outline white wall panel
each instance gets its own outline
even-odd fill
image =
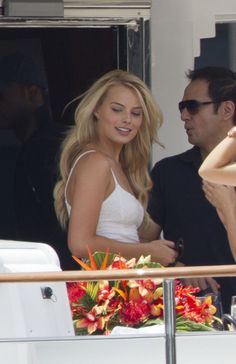
[[[191,146],[188,144],[177,106],[178,101],[182,99],[183,91],[187,83],[185,73],[188,69],[192,69],[194,65],[194,57],[199,56],[200,50],[200,39],[215,36],[215,22],[224,21],[236,21],[236,4],[235,0],[180,0],[176,1],[170,0],[160,0],[156,1],[152,1],[151,19],[151,30],[152,38],[151,42],[152,52],[152,87],[154,95],[159,103],[163,112],[165,121],[160,133],[160,137],[166,148],[163,149],[158,146],[153,146],[153,157],[152,164],[164,157],[182,152]]]

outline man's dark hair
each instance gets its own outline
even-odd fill
[[[207,67],[201,68],[193,70],[189,70],[186,74],[187,78],[191,81],[200,80],[205,80],[208,84],[208,95],[212,100],[218,102],[215,106],[215,112],[217,112],[219,106],[222,101],[226,101],[231,100],[235,105],[235,109],[233,121],[236,125],[236,73],[227,68],[214,66],[209,66]]]

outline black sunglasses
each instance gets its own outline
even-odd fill
[[[200,107],[204,105],[214,104],[215,103],[219,103],[219,101],[207,101],[203,102],[195,100],[185,100],[187,101],[183,101],[179,102],[178,106],[180,113],[186,108],[187,110],[190,114],[194,114],[198,113]]]

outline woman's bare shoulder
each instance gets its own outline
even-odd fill
[[[75,167],[76,173],[83,170],[85,171],[88,170],[96,172],[99,170],[100,173],[105,172],[103,173],[110,171],[110,163],[109,159],[106,155],[101,152],[95,150],[95,151],[88,153],[87,153],[81,157]],[[82,155],[84,152],[80,154]]]

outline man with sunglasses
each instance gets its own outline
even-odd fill
[[[187,76],[190,81],[185,90],[182,101],[178,105],[189,143],[194,146],[185,152],[175,156],[165,158],[157,163],[152,170],[153,188],[150,198],[149,209],[150,215],[159,226],[159,233],[163,232],[164,238],[169,240],[176,241],[181,238],[184,242],[184,251],[177,264],[190,266],[231,264],[235,264],[230,248],[225,226],[236,233],[236,195],[234,187],[218,186],[202,181],[198,174],[198,170],[203,160],[214,147],[226,136],[228,131],[236,124],[236,74],[228,69],[220,67],[206,67],[189,72]],[[236,295],[236,278],[232,277],[222,278],[213,278],[207,277],[188,280],[184,283],[199,286],[201,290],[221,294],[224,312],[229,312],[231,295]]]

